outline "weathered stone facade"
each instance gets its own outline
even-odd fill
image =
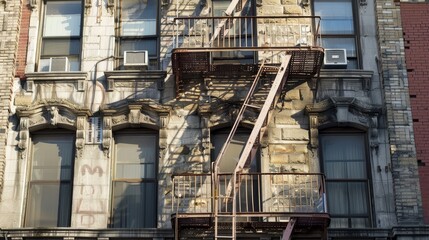
[[[1,78],[0,149],[0,233],[6,238],[13,239],[57,237],[63,239],[75,239],[87,237],[93,239],[170,239],[174,236],[170,215],[174,213],[172,202],[175,197],[171,177],[176,174],[191,173],[210,174],[214,148],[213,133],[230,130],[254,77],[249,69],[231,75],[223,74],[221,66],[211,75],[189,74],[180,89],[172,65],[172,51],[178,44],[203,44],[209,42],[208,25],[204,25],[201,32],[175,21],[175,17],[208,17],[212,14],[211,0],[187,0],[159,1],[159,70],[117,70],[117,46],[115,42],[118,14],[114,1],[84,1],[82,29],[81,69],[76,72],[37,72],[40,47],[41,18],[43,9],[43,1],[31,1],[30,5],[16,1],[4,1],[3,24],[0,57]],[[259,142],[260,171],[264,173],[321,173],[320,133],[331,128],[353,128],[365,133],[367,146],[370,199],[370,228],[364,229],[345,228],[328,230],[331,238],[390,239],[426,239],[429,235],[429,229],[422,225],[422,208],[410,105],[399,9],[396,0],[377,1],[361,1],[356,8],[359,30],[358,39],[361,69],[322,69],[317,83],[309,81],[290,89],[270,112],[271,120]],[[55,131],[65,128],[75,133],[75,158],[70,228],[23,229],[30,169],[32,158],[32,135],[41,130]],[[112,196],[115,154],[115,135],[127,129],[133,131],[145,129],[157,132],[157,194],[157,229],[111,229]],[[312,22],[307,19],[257,21],[259,46],[295,43],[308,45]],[[312,16],[312,3],[307,1],[274,0],[258,0],[255,7],[257,16]],[[240,129],[253,129],[259,110],[247,110],[241,120]],[[101,139],[97,142],[91,141],[89,120],[99,118],[101,122]],[[257,104],[264,101],[272,76],[266,76],[257,93]],[[20,49],[26,48],[26,55],[19,58],[21,63],[15,73],[15,64],[19,29],[29,32],[20,36]],[[200,199],[190,203],[186,207],[208,204],[203,198],[211,191],[195,193]],[[180,38],[174,32],[179,29],[194,34],[188,39]],[[268,197],[274,195],[275,189],[266,189],[263,198],[270,204]],[[30,20],[21,22],[19,12],[27,12]],[[257,61],[261,62],[269,51],[260,50]],[[284,32],[276,38],[270,38],[269,31]],[[259,238],[277,237],[264,232]],[[300,38],[290,38],[288,34],[298,34]],[[274,183],[283,183],[284,179],[276,179]],[[306,181],[297,180],[299,186]],[[277,62],[272,58],[265,62]],[[20,78],[14,81],[14,74]]]
[[[8,196],[4,197],[2,196],[2,192],[13,192],[13,189],[9,187],[4,187],[11,183],[8,179],[6,173],[6,163],[10,160],[9,156],[6,152],[7,150],[6,146],[8,142],[12,141],[12,138],[8,137],[8,129],[14,127],[12,122],[10,122],[11,103],[12,99],[11,92],[13,91],[13,87],[14,82],[17,82],[14,76],[16,65],[16,57],[18,49],[19,30],[19,26],[21,18],[21,1],[1,1],[0,6],[1,10],[0,15],[0,66],[0,77],[1,81],[0,88],[0,164],[0,199],[6,202],[10,200]],[[8,208],[2,207],[6,212]]]

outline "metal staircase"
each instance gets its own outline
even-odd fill
[[[224,198],[224,199],[232,201],[232,214],[223,214],[219,213],[218,200],[219,189],[216,188],[219,186],[219,166],[225,159],[224,157],[238,127],[247,108],[251,108],[258,107],[249,104],[253,97],[261,75],[265,71],[272,71],[272,67],[267,67],[263,64],[258,72],[238,114],[235,122],[229,135],[216,160],[213,165],[213,174],[212,178],[214,183],[214,198],[215,196],[214,207],[215,235],[215,239],[236,239],[236,220],[237,214],[236,210],[237,198],[237,190],[240,184],[240,174],[243,170],[258,136],[262,136],[261,129],[264,123],[267,122],[267,117],[270,109],[275,106],[280,95],[287,78],[288,67],[291,59],[291,55],[286,55],[280,66],[274,81],[263,105],[250,135],[240,155],[240,158],[233,171],[233,178],[229,181]],[[219,235],[219,217],[231,217],[231,230],[230,235]]]
[[[300,175],[295,173],[247,173],[246,170],[250,165],[249,157],[262,137],[271,117],[271,111],[276,105],[280,97],[288,91],[304,83],[314,82],[318,77],[323,60],[323,48],[317,47],[319,24],[315,28],[312,45],[305,46],[274,42],[270,45],[259,44],[253,40],[251,45],[218,44],[224,42],[233,43],[236,36],[247,32],[237,32],[234,26],[242,21],[247,21],[262,28],[267,25],[282,21],[286,22],[290,19],[292,24],[298,19],[316,20],[321,18],[310,16],[297,16],[293,17],[277,16],[240,16],[239,4],[243,5],[246,1],[232,0],[222,17],[176,17],[175,21],[177,25],[176,46],[172,53],[172,64],[178,98],[193,96],[193,87],[200,83],[202,87],[206,79],[218,80],[226,78],[231,82],[231,76],[239,76],[240,80],[251,84],[247,96],[240,102],[241,106],[231,130],[213,165],[211,174],[185,174],[181,176],[173,176],[173,203],[176,213],[172,215],[172,221],[175,231],[175,239],[195,239],[197,231],[204,239],[209,236],[215,239],[235,239],[250,230],[257,234],[255,229],[273,231],[284,239],[289,240],[293,234],[306,233],[313,230],[320,236],[312,239],[325,239],[329,217],[324,206],[321,212],[316,208],[307,212],[300,212],[284,208],[273,209],[265,202],[255,211],[241,211],[238,203],[241,189],[256,191],[250,186],[245,186],[246,178],[256,178],[270,184],[278,184],[271,180],[278,177],[290,179],[310,179],[311,186],[303,189],[311,193],[310,202],[314,203],[320,199],[324,204],[324,177],[318,173],[308,173]],[[250,112],[258,115],[251,132],[236,162],[231,163],[231,154],[228,150],[230,143],[234,142],[234,136],[245,114]],[[268,61],[263,60],[258,63],[221,63],[213,61],[214,53],[221,51],[253,51],[262,55],[270,53]],[[272,39],[284,39],[292,34],[273,31],[264,33]],[[284,199],[293,199],[292,194],[284,197]],[[209,186],[210,191],[199,192]],[[216,26],[215,29],[208,30],[208,26]],[[259,197],[266,194],[258,191]],[[189,234],[183,229],[190,229]],[[205,205],[198,205],[199,201]],[[280,61],[276,58],[282,56]],[[295,189],[291,186],[287,189]],[[212,33],[206,35],[207,31]]]

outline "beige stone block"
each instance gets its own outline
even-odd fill
[[[282,166],[282,170],[285,172],[298,173],[305,173],[309,171],[309,167],[307,165],[303,164],[289,164]]]
[[[271,155],[270,159],[270,163],[281,164],[287,164],[288,162],[288,154],[274,154],[276,155]]]
[[[282,6],[264,5],[262,7],[258,9],[258,14],[262,16],[279,15],[283,14],[284,12],[284,10]]]
[[[302,154],[297,153],[295,154],[288,154],[288,160],[289,158],[288,162],[292,164],[302,164],[306,163],[306,155],[301,153]]]
[[[308,153],[308,148],[307,144],[297,144],[299,145],[294,145],[294,149],[295,153]]]
[[[285,140],[303,140],[308,141],[309,139],[309,135],[308,130],[304,129],[285,128],[283,129],[282,130],[282,139]]]
[[[302,8],[300,6],[296,5],[288,5],[284,7],[284,13],[286,14],[297,15],[301,15],[302,13]]]
[[[32,99],[32,97],[30,96],[26,96],[20,95],[22,96],[16,96],[15,99],[15,105],[22,106],[26,106],[31,105]]]
[[[262,5],[280,5],[283,0],[264,0],[263,2],[262,0]]]
[[[277,107],[283,109],[289,110],[293,109],[292,101],[286,101],[282,102],[280,101],[277,103]]]
[[[269,148],[269,154],[275,155],[278,154],[290,153],[294,151],[294,146],[292,145],[287,145],[283,144],[281,145],[270,145]]]
[[[269,128],[268,131],[269,141],[278,141],[282,139],[282,135],[280,130],[279,132],[279,129],[273,128]]]
[[[293,89],[295,90],[288,91],[285,97],[285,100],[301,100],[301,96],[300,91],[299,89]]]
[[[285,5],[289,5],[298,4],[297,0],[281,0],[281,4]]]

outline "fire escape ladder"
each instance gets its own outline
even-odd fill
[[[289,240],[291,239],[291,235],[292,235],[295,224],[297,220],[296,218],[290,218],[290,219],[286,227],[286,228],[283,233],[282,240]]]
[[[247,141],[241,153],[238,161],[233,172],[233,175],[229,182],[224,195],[222,198],[226,201],[232,201],[232,212],[221,212],[219,205],[220,198],[219,193],[219,168],[221,161],[223,161],[226,151],[234,135],[245,112],[247,107],[253,107],[250,102],[254,94],[262,73],[266,71],[272,71],[272,67],[261,66],[239,112],[235,122],[230,133],[218,155],[216,160],[213,165],[213,175],[212,175],[214,186],[214,211],[215,239],[236,239],[236,222],[237,212],[236,208],[237,202],[237,194],[240,183],[240,174],[245,167],[248,158],[256,141],[258,136],[260,136],[262,127],[266,122],[269,111],[276,103],[287,79],[288,68],[291,61],[291,55],[285,55],[276,76],[267,95],[258,117]],[[230,235],[219,235],[219,217],[226,218],[231,218],[231,228]]]

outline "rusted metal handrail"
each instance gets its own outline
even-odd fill
[[[324,175],[319,173],[243,173],[238,176],[241,182],[240,188],[238,189],[237,214],[250,216],[254,213],[259,216],[264,213],[326,213],[325,184]],[[233,175],[231,174],[219,174],[219,189],[218,196],[213,196],[211,174],[181,174],[172,176],[173,189],[172,196],[172,208],[174,213],[179,214],[196,214],[200,213],[209,214],[213,214],[213,201],[218,201],[220,212],[227,214],[232,212],[232,202],[227,200],[232,197],[225,194],[228,183]]]
[[[318,40],[320,40],[320,24],[321,18],[318,16],[271,16],[267,17],[263,16],[223,16],[221,17],[178,17],[174,18],[175,24],[175,48],[209,48],[238,49],[238,51],[244,51],[248,48],[263,47],[263,48],[272,47],[313,46],[318,46]],[[214,34],[214,29],[219,26],[221,27],[220,34]]]

